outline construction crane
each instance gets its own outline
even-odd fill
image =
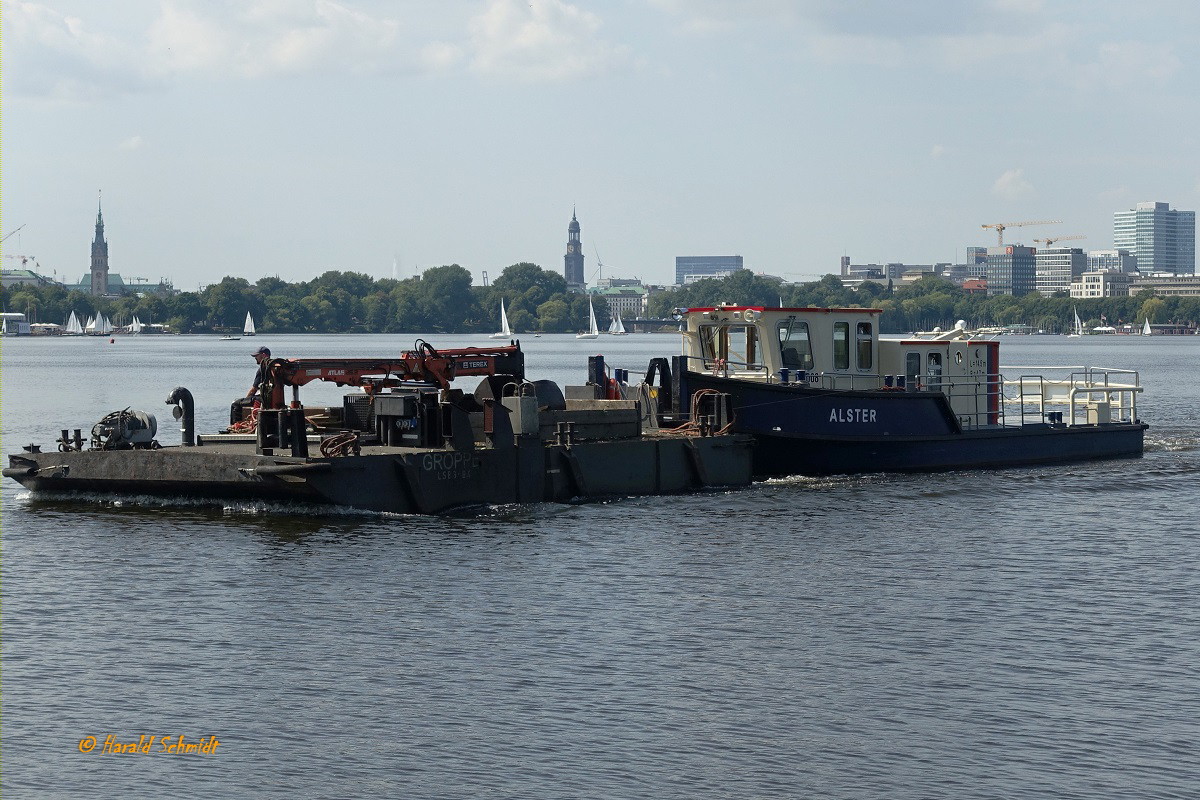
[[[1009,227],[1017,227],[1033,225],[1058,224],[1064,222],[1061,220],[1044,220],[1040,221],[1030,221],[984,224],[981,227],[985,229],[989,228],[993,228],[997,230],[998,238],[998,245],[1003,247],[1003,231]]]
[[[3,255],[7,258],[21,259],[22,268],[25,268],[29,261],[33,261],[35,266],[35,267],[40,266],[34,256],[14,254],[6,254]]]
[[[0,243],[6,240],[14,234],[18,232],[26,226],[26,224],[23,224],[18,227],[7,234],[0,238]]]
[[[1035,242],[1043,243],[1047,249],[1052,246],[1054,242],[1073,240],[1079,240],[1087,238],[1085,235],[1068,235],[1066,236],[1050,237],[1042,239],[1034,239]]]

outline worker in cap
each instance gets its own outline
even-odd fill
[[[246,397],[251,398],[258,392],[261,385],[266,378],[266,372],[271,356],[271,352],[268,347],[262,346],[257,349],[253,354],[254,359],[258,365],[258,369],[251,389],[247,392]]]

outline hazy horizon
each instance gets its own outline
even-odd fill
[[[228,275],[306,280],[332,269],[402,277],[451,262],[494,279],[509,264],[528,260],[560,273],[572,209],[579,215],[589,283],[603,259],[605,275],[671,284],[676,255],[739,254],[751,270],[803,281],[837,270],[841,255],[859,263],[962,261],[966,247],[996,244],[985,223],[1056,219],[1063,224],[1008,229],[1004,241],[1033,244],[1033,238],[1086,236],[1063,245],[1111,249],[1113,213],[1151,200],[1194,211],[1200,200],[1194,31],[1200,28],[1200,7],[1182,2],[1040,2],[1036,0],[851,4],[817,0],[628,0],[606,4],[503,0],[440,4],[370,0],[144,0],[7,2],[3,3],[3,214],[4,254],[36,257],[41,273],[72,283],[86,274],[100,190],[112,271],[190,290]]]

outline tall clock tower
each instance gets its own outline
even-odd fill
[[[584,257],[580,237],[580,225],[573,210],[572,218],[568,227],[568,241],[564,258],[564,272],[568,290],[577,291],[583,291],[585,287]]]
[[[95,236],[91,250],[91,295],[100,296],[107,294],[109,274],[108,245],[104,237],[104,225],[102,217],[102,211],[98,201],[98,211],[95,229]]]

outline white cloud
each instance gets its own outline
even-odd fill
[[[536,81],[566,80],[596,73],[625,59],[628,50],[607,43],[597,36],[603,23],[597,15],[559,0],[534,0],[528,3],[515,0],[491,0],[487,8],[470,21],[471,68],[478,73]]]
[[[1016,168],[1005,171],[993,184],[993,193],[1010,200],[1024,198],[1034,193],[1034,187],[1024,176],[1023,169]]]
[[[931,149],[930,154],[932,158],[937,159],[941,157],[945,152],[945,147],[941,144],[935,144]]]
[[[119,149],[131,151],[140,149],[144,144],[143,138],[139,135],[135,135],[123,141],[119,145]]]
[[[162,13],[149,29],[150,55],[167,72],[214,72],[252,78],[340,69],[356,72],[378,69],[394,59],[393,51],[400,25],[394,20],[374,17],[330,0],[316,0],[304,5],[273,0],[218,5],[179,0],[162,4]]]

